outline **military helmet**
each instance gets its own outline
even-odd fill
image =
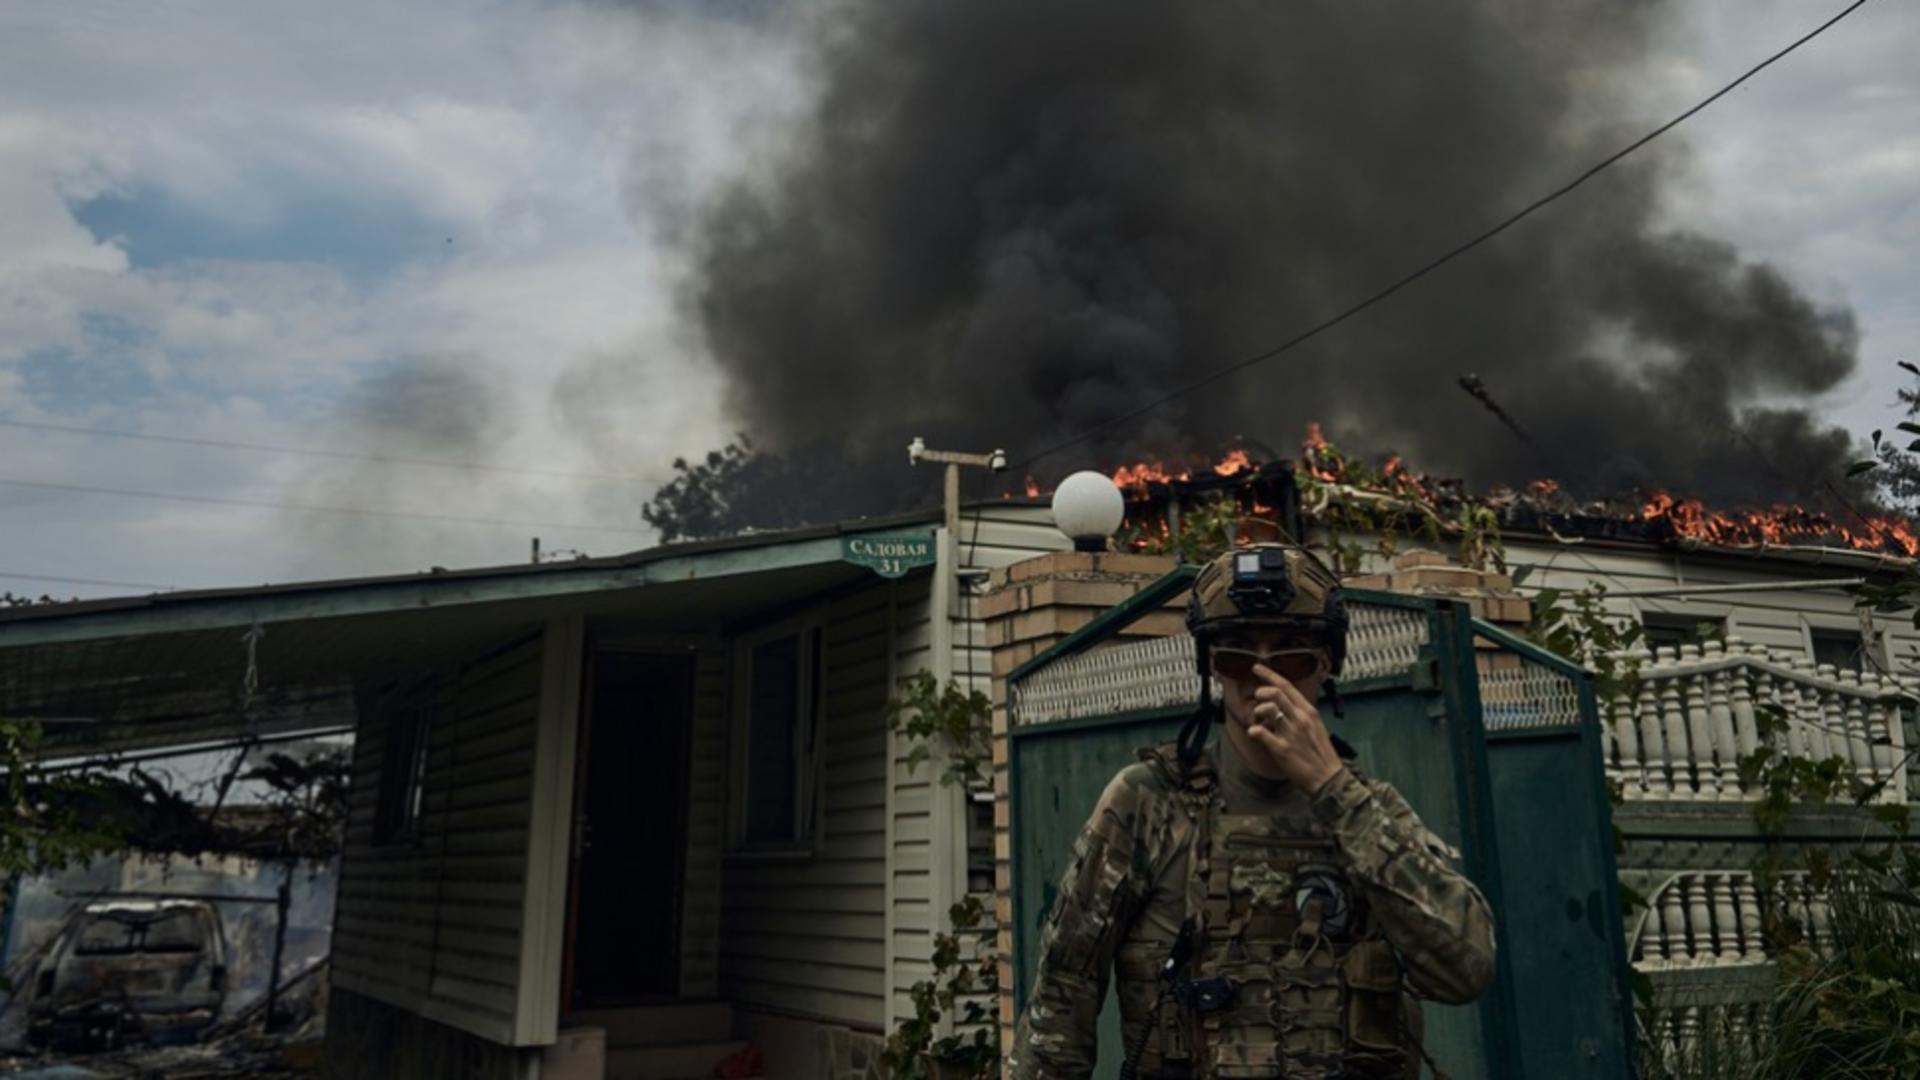
[[[1327,645],[1332,673],[1338,675],[1345,657],[1348,623],[1337,575],[1300,545],[1269,543],[1234,549],[1210,561],[1196,577],[1186,616],[1187,627],[1203,648],[1231,630],[1292,628]]]

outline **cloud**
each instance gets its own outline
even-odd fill
[[[1912,256],[1920,240],[1920,78],[1911,61],[1911,42],[1920,37],[1920,10],[1910,5],[1870,4],[1691,121],[1686,132],[1692,146],[1666,212],[1673,223],[1735,238],[1747,254],[1784,266],[1818,298],[1852,304],[1862,330],[1861,371],[1827,399],[1832,419],[1860,433],[1896,420],[1889,411],[1894,389],[1907,381],[1893,361],[1920,359],[1920,276]],[[1669,77],[1645,82],[1639,104],[1649,115],[1691,95],[1703,95],[1836,12],[1781,0],[1719,1],[1688,6],[1693,21],[1667,43]]]
[[[831,5],[464,0],[128,4],[65,0],[0,12],[0,417],[283,445],[353,448],[357,395],[428,358],[460,357],[486,385],[486,433],[464,449],[497,465],[639,476],[629,484],[501,474],[478,480],[417,468],[364,474],[320,460],[0,428],[0,477],[281,501],[302,497],[470,516],[639,526],[635,509],[675,454],[701,454],[732,432],[720,379],[675,321],[676,243],[722,177],[753,172],[813,92],[793,21],[831,18]],[[1670,217],[1780,265],[1821,299],[1845,299],[1859,308],[1866,373],[1833,399],[1842,421],[1872,427],[1890,390],[1892,359],[1920,359],[1920,284],[1910,263],[1920,227],[1910,176],[1920,156],[1920,81],[1904,52],[1920,31],[1920,11],[1875,4],[1691,123]],[[320,544],[312,515],[0,487],[0,524],[10,539],[0,570],[203,586],[522,559],[530,529],[337,517]],[[1783,0],[1711,0],[1671,36],[1639,94],[1584,115],[1623,115],[1623,129],[1669,112],[1811,26],[1815,15]],[[606,552],[647,543],[647,535],[542,531],[546,545]]]
[[[547,532],[546,543],[608,553],[648,542],[636,508],[676,454],[703,451],[727,431],[713,380],[670,326],[667,253],[655,242],[715,172],[735,167],[737,139],[754,112],[784,108],[798,75],[773,25],[684,2],[635,9],[592,3],[190,4],[150,10],[78,1],[0,14],[0,417],[278,445],[350,448],[439,423],[432,384],[367,429],[366,395],[432,358],[455,357],[487,405],[485,435],[455,448],[464,459],[574,473],[619,471],[642,479],[610,491],[604,481],[455,474],[421,468],[355,469],[324,460],[0,428],[0,479],[631,528],[630,534]],[[206,585],[524,558],[528,530],[172,503],[0,485],[0,525],[17,538],[0,571]],[[597,371],[594,409],[566,411],[554,396]],[[637,199],[629,181],[637,159],[651,167],[659,190]]]

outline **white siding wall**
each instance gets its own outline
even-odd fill
[[[931,977],[932,935],[946,928],[946,913],[965,887],[966,844],[964,791],[937,784],[938,769],[924,764],[911,772],[907,766],[908,744],[892,738],[888,794],[888,968],[892,993],[887,1023],[912,1012],[909,990],[916,981]],[[923,669],[951,675],[965,687],[991,693],[991,660],[982,621],[974,617],[974,600],[956,592],[943,605],[936,602],[931,590],[943,584],[937,567],[934,577],[899,587],[895,671],[901,679]],[[962,514],[959,542],[952,547],[955,565],[993,569],[1072,547],[1053,525],[1049,508],[1013,506],[969,510]],[[951,613],[944,634],[936,625],[935,609],[943,606]],[[943,638],[947,656],[937,656]]]
[[[721,991],[742,1008],[756,1007],[878,1030],[884,1021],[884,949],[886,854],[886,707],[890,666],[891,588],[879,582],[824,604],[824,684],[819,831],[811,858],[733,857],[726,862],[719,962]]]
[[[726,784],[726,654],[718,642],[701,642],[696,658],[687,848],[684,881],[681,993],[688,998],[710,998],[718,995],[718,961],[721,927]]]
[[[1813,632],[1859,635],[1861,624],[1852,596],[1839,587],[1801,588],[1796,583],[1863,577],[1869,573],[1861,559],[1839,551],[1826,561],[1776,556],[1583,543],[1508,537],[1504,547],[1509,568],[1530,571],[1518,589],[1529,596],[1549,588],[1571,593],[1599,583],[1609,593],[1606,609],[1623,620],[1640,621],[1647,615],[1725,622],[1727,634],[1758,644],[1811,656]],[[1909,672],[1920,666],[1920,637],[1909,617],[1875,616],[1872,621],[1876,643],[1867,668]],[[1629,598],[1618,594],[1648,590],[1733,584],[1782,586],[1754,591]],[[1390,561],[1370,552],[1362,568],[1369,573],[1391,570]]]
[[[372,833],[388,732],[383,716],[362,717],[356,740],[350,811],[333,942],[333,979],[336,985],[497,1042],[527,1041],[529,1033],[518,988],[545,975],[544,938],[524,952],[525,921],[531,911],[529,851],[534,833],[539,724],[542,707],[543,636],[536,633],[471,662],[441,682],[429,738],[424,804],[417,836],[409,842],[375,846]],[[522,970],[529,958],[543,966],[542,973]]]
[[[1816,566],[1759,557],[1739,563],[1723,556],[1648,549],[1644,551],[1509,540],[1506,555],[1511,567],[1533,567],[1521,588],[1530,594],[1545,588],[1573,591],[1597,582],[1613,593],[1691,585],[1788,583],[1862,576],[1859,567],[1842,562]],[[1755,643],[1809,653],[1811,629],[1858,633],[1859,622],[1852,597],[1839,588],[1785,589],[1670,597],[1623,598],[1609,601],[1609,609],[1624,618],[1638,619],[1643,612],[1727,621],[1727,633]],[[1920,643],[1909,618],[1876,619],[1876,632],[1885,634],[1901,665],[1911,665]],[[1883,664],[1891,659],[1884,649],[1876,655]]]

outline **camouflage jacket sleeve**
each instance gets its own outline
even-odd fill
[[[1475,1000],[1492,976],[1495,950],[1492,915],[1486,899],[1459,869],[1457,853],[1424,826],[1403,797],[1385,781],[1362,779],[1345,768],[1314,796],[1313,813],[1335,833],[1351,873],[1360,885],[1387,938],[1402,956],[1411,988],[1423,996],[1452,1005]]]
[[[1139,909],[1144,888],[1136,879],[1144,873],[1148,855],[1142,837],[1152,801],[1146,795],[1150,779],[1145,765],[1134,765],[1120,772],[1109,784],[1077,838],[1043,932],[1035,977],[1007,1064],[1011,1080],[1087,1080],[1095,1065],[1097,1037],[1096,1021],[1105,997],[1117,945]]]

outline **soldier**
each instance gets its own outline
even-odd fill
[[[1202,707],[1176,744],[1149,749],[1112,779],[1080,833],[1044,933],[1035,981],[1008,1066],[1015,1080],[1085,1080],[1094,1069],[1097,1017],[1113,970],[1128,1057],[1121,1075],[1173,1080],[1220,1078],[1418,1077],[1424,1055],[1416,995],[1453,1005],[1475,1000],[1492,975],[1495,945],[1489,904],[1458,868],[1458,854],[1425,827],[1391,784],[1364,776],[1348,761],[1353,751],[1330,735],[1314,703],[1325,690],[1336,711],[1347,624],[1336,577],[1300,546],[1262,545],[1216,558],[1197,577],[1187,615],[1202,672],[1219,680],[1225,717],[1202,686]],[[1205,747],[1214,720],[1224,720],[1226,735],[1211,751]]]

